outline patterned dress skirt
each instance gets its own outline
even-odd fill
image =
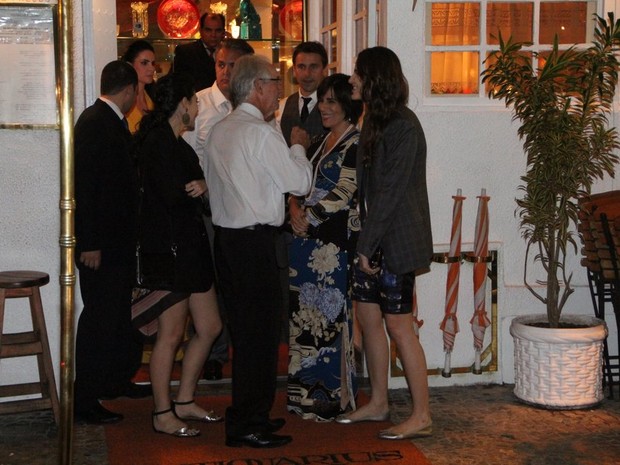
[[[354,352],[352,336],[352,307],[348,292],[349,254],[332,243],[325,243],[317,239],[295,237],[290,247],[290,294],[288,393],[287,409],[305,418],[328,422],[349,406],[354,407],[356,390],[354,372]],[[348,399],[348,405],[341,405],[341,398]]]

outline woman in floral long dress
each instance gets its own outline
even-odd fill
[[[331,131],[311,145],[307,152],[314,166],[313,188],[305,199],[291,198],[289,202],[291,227],[295,235],[289,250],[291,303],[289,326],[288,410],[310,420],[329,421],[349,407],[355,407],[354,364],[352,333],[351,302],[349,294],[349,271],[355,249],[355,238],[360,226],[353,196],[357,190],[355,164],[359,133],[355,126],[361,112],[361,104],[351,99],[352,88],[345,74],[335,74],[326,78],[318,88],[318,103],[323,125]]]

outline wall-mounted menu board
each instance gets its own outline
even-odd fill
[[[46,127],[55,127],[59,126],[56,91],[54,40],[56,5],[49,1],[44,2],[36,0],[16,2],[0,1],[0,62],[2,69],[0,76],[0,128]]]

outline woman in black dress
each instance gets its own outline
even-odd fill
[[[153,428],[157,432],[183,437],[197,436],[199,431],[188,426],[186,421],[216,422],[222,419],[211,411],[207,411],[192,401],[200,372],[213,342],[222,330],[214,286],[214,270],[207,236],[202,217],[202,196],[206,191],[206,183],[195,152],[181,137],[183,131],[192,129],[198,110],[192,78],[182,74],[170,74],[159,80],[155,95],[155,108],[144,117],[136,137],[138,159],[142,189],[139,235],[143,264],[158,257],[166,257],[170,264],[163,268],[163,278],[156,288],[170,291],[177,302],[158,317],[158,331],[150,362],[150,372],[155,408],[153,415]],[[176,351],[183,339],[188,311],[192,316],[195,332],[185,350],[181,379],[176,401],[170,400],[170,380]]]

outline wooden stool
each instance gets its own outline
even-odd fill
[[[0,273],[0,359],[15,357],[32,356],[36,355],[39,374],[39,382],[8,385],[0,386],[0,397],[14,397],[37,394],[41,394],[41,398],[0,402],[0,414],[52,409],[57,425],[59,421],[59,404],[43,310],[41,300],[39,287],[49,283],[49,274],[35,271],[7,271]],[[7,334],[3,332],[5,302],[6,298],[24,298],[29,297],[33,331]]]

